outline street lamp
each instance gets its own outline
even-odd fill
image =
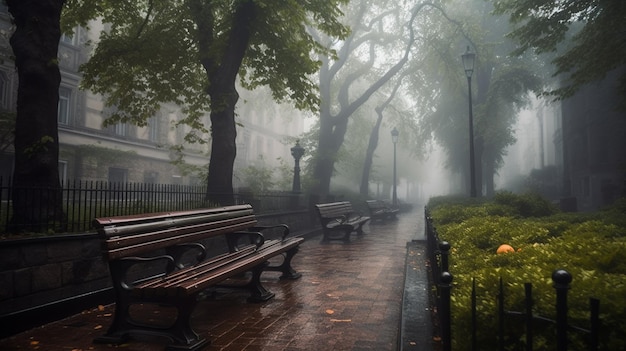
[[[475,54],[471,52],[468,45],[466,51],[462,56],[462,61],[467,79],[468,83],[468,87],[469,113],[469,129],[470,173],[470,197],[476,197],[475,163],[474,152],[473,120],[472,102],[471,81],[471,77],[473,73],[474,69],[475,58]]]
[[[399,132],[395,127],[394,127],[392,131],[391,132],[392,140],[394,147],[393,168],[393,186],[392,203],[394,207],[397,206],[397,187],[396,178],[397,180],[396,173],[396,145],[398,140]]]
[[[292,193],[300,193],[301,188],[300,183],[300,169],[299,162],[305,151],[300,145],[298,139],[295,146],[291,148],[291,153],[295,160],[294,173],[292,189]]]

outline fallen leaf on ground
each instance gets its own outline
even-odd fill
[[[94,328],[94,330],[97,330],[102,328],[102,325],[96,325]]]
[[[98,310],[100,311],[104,311],[105,307],[102,305],[98,305]]]
[[[39,344],[39,341],[33,340],[31,342],[30,340],[30,345],[33,346],[35,346]]]
[[[328,314],[334,314],[334,310],[330,309],[327,309],[325,312]]]

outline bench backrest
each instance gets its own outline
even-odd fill
[[[103,252],[106,259],[112,260],[130,256],[134,256],[183,243],[198,242],[204,239],[227,233],[245,230],[256,225],[257,221],[251,205],[247,204],[197,210],[156,213],[138,215],[96,218],[94,224],[103,239]]]
[[[387,207],[387,205],[381,200],[366,200],[367,204],[370,209],[383,209]]]
[[[323,218],[335,218],[347,215],[354,212],[351,203],[348,201],[342,201],[344,202],[339,202],[319,204],[315,205],[319,215]]]

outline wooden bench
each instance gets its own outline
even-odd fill
[[[366,202],[372,219],[378,219],[383,220],[396,218],[396,216],[400,209],[390,207],[388,204],[381,200],[367,200]]]
[[[102,238],[103,254],[109,266],[115,293],[115,312],[111,326],[104,336],[94,339],[95,343],[124,343],[131,335],[138,334],[167,337],[173,342],[166,350],[198,350],[209,343],[192,329],[190,319],[200,293],[208,288],[221,286],[233,281],[228,279],[250,276],[244,287],[250,292],[250,301],[266,301],[275,295],[264,288],[260,281],[261,272],[270,270],[282,272],[281,279],[296,279],[301,276],[291,268],[291,261],[304,239],[300,237],[287,238],[290,229],[285,225],[269,226],[259,226],[251,205],[237,205],[218,208],[94,219],[94,224]],[[167,327],[133,319],[130,306],[142,304],[173,308],[177,311],[175,321]],[[223,253],[210,255],[204,243],[210,238],[224,238],[226,243]],[[262,232],[273,228],[279,231],[280,239],[266,240]],[[269,265],[269,259],[279,255],[283,256],[280,264]]]
[[[352,232],[356,232],[359,235],[363,233],[362,226],[370,220],[370,217],[361,214],[353,209],[350,201],[316,204],[315,206],[323,231],[323,241],[338,239],[348,241]],[[333,234],[337,232],[343,233],[343,236],[338,237]]]

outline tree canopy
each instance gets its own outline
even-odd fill
[[[454,6],[454,2],[449,3],[447,8],[451,21],[432,24],[424,34],[428,39],[429,54],[423,64],[429,67],[423,72],[428,76],[418,79],[436,84],[430,90],[431,100],[436,101],[432,111],[425,117],[423,131],[434,136],[447,154],[446,165],[451,171],[469,175],[467,148],[469,144],[467,94],[468,88],[460,57],[468,44],[476,54],[476,62],[471,80],[473,88],[474,143],[477,188],[480,195],[485,184],[487,195],[493,194],[493,177],[501,166],[508,147],[516,141],[513,127],[520,109],[529,103],[528,92],[540,90],[542,82],[538,77],[541,70],[540,62],[532,55],[511,56],[512,42],[504,36],[510,29],[505,17],[489,15],[491,4],[478,0],[471,6]],[[463,176],[466,181],[471,177]],[[424,94],[421,89],[418,94]]]
[[[236,153],[235,106],[239,96],[236,89],[236,81],[246,88],[268,85],[276,101],[289,101],[301,109],[317,110],[319,103],[317,84],[311,79],[321,63],[314,57],[318,54],[332,56],[332,50],[320,46],[309,33],[312,28],[331,37],[344,38],[349,30],[339,22],[340,6],[348,0],[318,0],[304,1],[282,0],[269,1],[259,0],[167,0],[109,1],[68,0],[68,17],[75,23],[87,24],[90,19],[98,17],[105,25],[91,59],[82,67],[83,86],[106,97],[107,104],[116,108],[109,117],[109,123],[128,122],[142,125],[166,103],[174,103],[182,107],[185,118],[179,122],[191,126],[191,132],[186,136],[188,141],[205,142],[209,132],[212,149],[208,175],[208,193],[219,193],[227,195],[223,202],[228,202],[228,194],[232,194],[233,165]],[[207,128],[202,117],[210,110],[211,128]]]
[[[626,64],[626,41],[623,36],[626,31],[626,1],[587,0],[565,1],[541,0],[494,0],[495,14],[508,14],[511,22],[516,26],[509,36],[519,41],[520,45],[512,54],[517,55],[531,49],[540,54],[555,55],[553,62],[555,66],[554,75],[564,78],[560,87],[547,92],[557,98],[568,98],[584,85],[601,79],[609,72]],[[626,72],[621,77],[619,89],[622,95],[626,97]]]

